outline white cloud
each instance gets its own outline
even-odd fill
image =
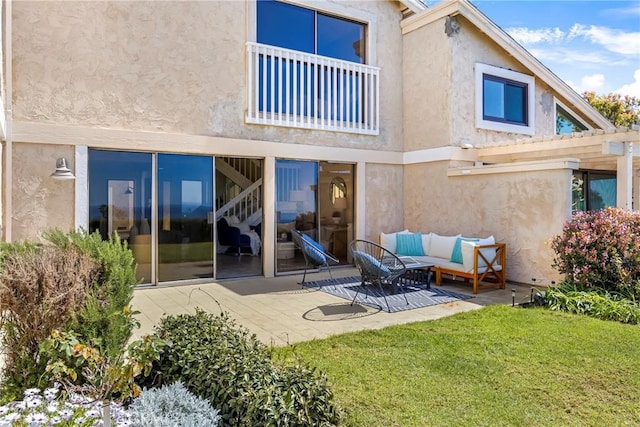
[[[584,76],[581,81],[582,86],[584,90],[588,90],[598,92],[604,87],[605,77],[603,74],[594,74],[592,75]]]
[[[551,48],[532,48],[527,50],[538,59],[544,62],[548,61],[565,64],[577,64],[579,63],[592,65],[601,64],[611,65],[613,61],[600,52],[595,51],[586,52],[575,49],[555,47]]]
[[[640,98],[640,69],[636,69],[633,76],[635,80],[631,83],[625,85],[614,91],[623,95],[635,96],[634,97]]]
[[[631,55],[635,56],[640,55],[640,32],[626,32],[606,27],[594,26],[596,25],[587,26],[580,24],[574,24],[570,30],[568,36],[569,38],[580,37],[584,38],[595,44],[597,44],[612,52],[624,55]]]
[[[554,28],[531,29],[524,27],[515,27],[504,30],[518,42],[522,44],[547,43],[551,43],[560,41],[564,39],[565,33],[557,27]]]
[[[565,81],[572,89],[578,93],[582,93],[586,91],[592,91],[598,94],[602,93],[603,89],[605,85],[605,75],[597,73],[597,74],[583,76],[579,84],[578,84],[571,80],[567,80]]]

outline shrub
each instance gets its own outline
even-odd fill
[[[640,324],[640,306],[636,302],[619,295],[613,294],[604,290],[599,291],[594,289],[587,291],[579,289],[572,285],[564,282],[561,286],[548,288],[545,293],[545,305],[552,310],[568,312],[578,314],[583,314],[603,320],[608,320],[617,321],[622,323],[635,324]]]
[[[168,426],[195,427],[217,427],[220,418],[218,411],[211,407],[208,401],[197,397],[187,390],[182,383],[176,382],[174,384],[144,391],[132,404],[129,408],[129,414],[132,425],[143,427]]]
[[[52,230],[44,236],[53,244],[61,249],[76,248],[82,253],[88,256],[100,265],[98,276],[90,289],[85,303],[75,319],[65,329],[75,331],[84,342],[94,341],[99,338],[98,351],[107,357],[117,357],[122,349],[122,345],[128,341],[136,324],[133,318],[134,313],[129,309],[134,290],[138,283],[136,277],[134,259],[132,253],[120,239],[117,234],[113,234],[110,239],[105,241],[98,232],[91,234],[73,231],[66,234],[58,230]]]
[[[32,387],[42,388],[51,383],[45,373],[46,361],[38,357],[38,347],[49,335],[53,330],[71,322],[85,302],[88,289],[96,278],[98,268],[97,264],[74,248],[60,250],[53,247],[19,244],[3,246],[3,268],[0,274],[0,299],[5,307],[0,318],[0,324],[3,328],[2,345],[5,350],[5,362],[3,380],[4,398],[14,399],[26,389]]]
[[[552,265],[565,275],[568,281],[583,289],[598,288],[640,298],[640,213],[614,208],[608,208],[603,210],[595,211],[578,212],[565,224],[562,234],[552,240],[551,245],[556,254]]]
[[[2,344],[7,352],[7,362],[3,369],[2,397],[4,401],[14,399],[26,389],[32,387],[44,388],[50,384],[50,379],[46,371],[47,360],[38,354],[38,347],[55,330],[74,330],[82,341],[94,343],[101,354],[109,358],[118,358],[136,323],[129,306],[136,283],[132,253],[116,237],[108,241],[103,241],[98,233],[90,235],[84,232],[73,232],[66,234],[56,230],[45,234],[50,243],[43,245],[25,242],[5,244],[0,249],[0,299],[6,307],[0,316],[0,325],[3,329]]]
[[[269,426],[284,425],[288,426],[333,425],[338,422],[338,410],[332,402],[333,395],[323,374],[300,366],[285,367],[274,364],[269,350],[244,328],[237,327],[227,314],[216,316],[197,309],[196,314],[164,317],[156,330],[156,334],[167,339],[167,343],[149,378],[156,374],[156,384],[182,381],[196,395],[209,400],[213,407],[219,408],[222,417],[221,422],[224,426],[252,425]]]

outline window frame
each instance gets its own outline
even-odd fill
[[[335,3],[325,2],[319,2],[316,0],[274,0],[284,3],[308,9],[318,13],[364,25],[364,38],[365,46],[364,53],[365,57],[362,64],[375,66],[377,63],[377,42],[378,16],[370,12]],[[249,0],[248,15],[249,28],[248,39],[252,41],[257,42],[258,25],[257,0]]]
[[[535,135],[535,77],[518,72],[481,63],[475,63],[476,117],[476,128],[496,131],[531,135]],[[526,124],[518,124],[504,120],[488,119],[484,117],[484,87],[485,75],[490,76],[493,80],[507,83],[511,82],[517,85],[521,85],[526,87],[524,91],[526,97],[525,106],[525,110]]]
[[[589,131],[593,131],[593,127],[587,123],[571,109],[568,107],[557,98],[554,97],[554,115],[553,113],[554,121],[554,135],[564,135],[557,133],[557,128],[556,124],[558,113],[558,107],[559,107],[572,117],[576,121],[584,127],[585,127],[585,130],[581,132]]]

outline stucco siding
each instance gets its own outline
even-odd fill
[[[403,167],[399,165],[369,164],[366,167],[366,210],[365,214],[366,228],[366,239],[376,242],[378,241],[380,232],[389,232],[396,231],[402,228],[404,220],[403,195]]]
[[[526,68],[463,17],[457,17],[461,30],[451,38],[452,81],[451,86],[451,113],[452,145],[460,145],[466,143],[471,143],[478,147],[498,142],[511,141],[526,138],[525,134],[500,132],[476,128],[475,96],[476,98],[475,63],[481,63],[511,70],[532,76],[532,72]],[[550,88],[537,77],[535,83],[535,136],[550,135],[555,135],[554,94]]]
[[[450,41],[444,30],[444,21],[439,21],[430,25],[427,25],[405,35],[403,41],[404,62],[403,75],[404,110],[403,120],[405,131],[405,151],[445,146],[450,145],[451,137],[451,126],[450,105],[461,101],[451,98],[451,50]]]
[[[475,176],[447,177],[448,162],[440,162],[405,166],[404,205],[405,227],[412,231],[433,232],[442,235],[454,235],[460,233],[464,236],[486,237],[492,234],[498,241],[507,243],[507,276],[509,280],[526,283],[535,277],[539,283],[546,284],[558,279],[558,275],[552,267],[553,253],[547,243],[549,239],[561,232],[567,213],[570,176],[571,172],[567,170],[509,173]]]
[[[14,120],[53,123],[60,125],[100,127],[158,132],[167,132],[331,146],[345,146],[400,151],[402,147],[402,93],[398,89],[402,65],[400,14],[397,2],[381,1],[371,2],[327,2],[323,7],[331,9],[331,3],[340,3],[340,10],[362,11],[368,16],[376,17],[369,38],[376,41],[376,65],[381,67],[381,130],[379,136],[363,136],[345,133],[313,131],[252,125],[245,124],[246,74],[246,44],[255,25],[255,13],[250,13],[256,2],[233,1],[171,2],[147,1],[123,2],[110,1],[98,2],[15,2],[13,6]]]
[[[12,197],[13,210],[11,220],[13,241],[23,240],[40,241],[43,232],[53,228],[68,231],[74,229],[74,180],[59,181],[49,177],[55,168],[57,158],[64,157],[69,161],[69,167],[73,170],[74,148],[70,146],[47,145],[15,143],[13,146]]]

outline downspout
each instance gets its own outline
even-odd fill
[[[13,101],[12,76],[12,0],[5,1],[5,20],[4,25],[6,38],[5,43],[5,81],[6,85],[5,104],[5,147],[3,155],[4,161],[3,175],[4,181],[4,205],[2,221],[3,231],[3,240],[7,242],[12,242],[12,212],[13,164],[12,160],[13,152],[12,129],[12,105]]]

